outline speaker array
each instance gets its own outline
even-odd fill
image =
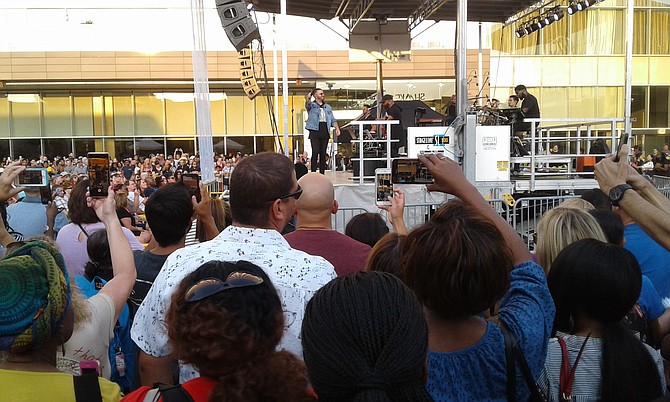
[[[251,49],[248,47],[239,51],[238,55],[240,79],[245,93],[249,99],[253,99],[261,93],[261,90],[258,85],[253,70],[253,59]]]
[[[240,0],[216,0],[216,7],[223,27],[227,36],[238,52],[246,47],[255,39],[259,39],[259,31],[257,26],[251,17],[245,3]]]

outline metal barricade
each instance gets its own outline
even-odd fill
[[[502,215],[508,222],[520,235],[530,250],[534,250],[534,235],[536,230],[537,224],[544,213],[558,206],[568,199],[579,198],[578,196],[569,196],[535,197],[521,198],[517,200],[514,206],[504,211]]]
[[[670,199],[670,177],[656,175],[652,177],[652,179],[653,183],[656,188],[660,192],[665,196]]]
[[[337,212],[337,213],[332,216],[332,225],[333,229],[339,232],[344,234],[347,223],[355,216],[359,214],[369,212],[365,208],[353,207],[340,207]]]

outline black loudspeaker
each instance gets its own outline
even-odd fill
[[[238,52],[247,46],[252,40],[259,39],[259,31],[257,26],[251,18],[245,3],[240,0],[216,0],[216,7],[223,27],[227,36]]]

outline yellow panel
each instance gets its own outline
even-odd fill
[[[569,85],[570,77],[569,78],[570,64],[570,57],[546,57],[542,59],[542,67],[540,71],[542,75],[542,84],[548,86],[565,86]]]
[[[225,110],[227,127],[226,128],[226,134],[231,135],[238,135],[244,133],[244,122],[242,117],[244,112],[244,100],[248,98],[241,96],[228,96],[228,100],[226,102],[226,106]]]
[[[256,111],[255,115],[256,125],[256,134],[272,134],[272,127],[271,127],[267,101],[265,97],[260,97],[260,96],[254,99]],[[279,115],[281,116],[276,116],[279,130],[283,130],[283,121],[280,126],[279,122],[283,117],[283,102],[281,96],[279,102]]]
[[[528,87],[539,86],[542,84],[542,75],[541,71],[542,63],[542,58],[517,58],[514,62],[514,86],[522,84]]]
[[[113,96],[113,105],[112,109],[106,108],[106,113],[113,113],[113,118],[114,122],[113,127],[113,134],[116,136],[129,136],[134,134],[132,107],[132,96]],[[108,134],[111,134],[112,128],[108,127]]]
[[[597,67],[598,71],[597,80],[598,85],[607,85],[616,86],[625,84],[625,57],[600,57],[597,61]]]
[[[595,115],[595,106],[596,102],[594,94],[594,87],[572,87],[568,89],[568,112],[567,116],[571,118],[593,118]]]
[[[41,130],[39,116],[39,102],[30,103],[10,102],[11,105],[12,136],[17,137],[40,137],[40,132]]]
[[[632,65],[633,69],[632,76],[632,85],[646,85],[649,81],[649,58],[643,56],[641,57],[633,57]]]
[[[167,133],[169,135],[182,134],[188,134],[192,135],[196,133],[195,112],[194,101],[180,102],[176,102],[166,99]]]
[[[561,87],[543,87],[540,92],[535,94],[538,98],[542,118],[564,118],[568,117],[568,102],[566,101],[568,94],[567,88]]]
[[[83,135],[88,136],[93,135],[94,131],[93,99],[89,96],[74,96],[74,135]],[[101,103],[101,98],[96,96],[97,101]],[[101,119],[100,115],[97,119]]]
[[[670,85],[670,74],[667,73],[670,71],[670,58],[666,56],[667,57],[649,57],[649,68],[650,80],[649,84],[654,85]]]
[[[592,57],[572,57],[570,60],[570,86],[591,86],[596,82],[597,64],[597,59]]]
[[[606,118],[612,118],[623,117],[623,107],[624,103],[618,87],[600,87],[596,89],[596,113],[595,117]]]
[[[0,97],[0,136],[5,138],[9,136],[9,120],[8,101],[6,97]]]
[[[224,103],[227,101],[221,100],[217,101],[210,101],[210,110],[212,123],[212,131],[213,135],[220,135],[225,133],[225,124]]]
[[[70,100],[69,96],[47,96],[43,98],[43,134],[46,136],[70,136],[72,133],[72,122],[70,116]]]
[[[135,98],[136,128],[137,135],[164,134],[163,119],[163,104],[161,100],[157,98],[152,94],[136,94]]]

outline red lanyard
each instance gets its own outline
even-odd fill
[[[580,349],[577,357],[571,369],[568,358],[567,348],[563,338],[559,337],[558,341],[562,351],[562,362],[560,376],[560,398],[561,402],[568,402],[572,400],[572,387],[577,366],[587,342],[590,337],[590,333],[589,332]]]

